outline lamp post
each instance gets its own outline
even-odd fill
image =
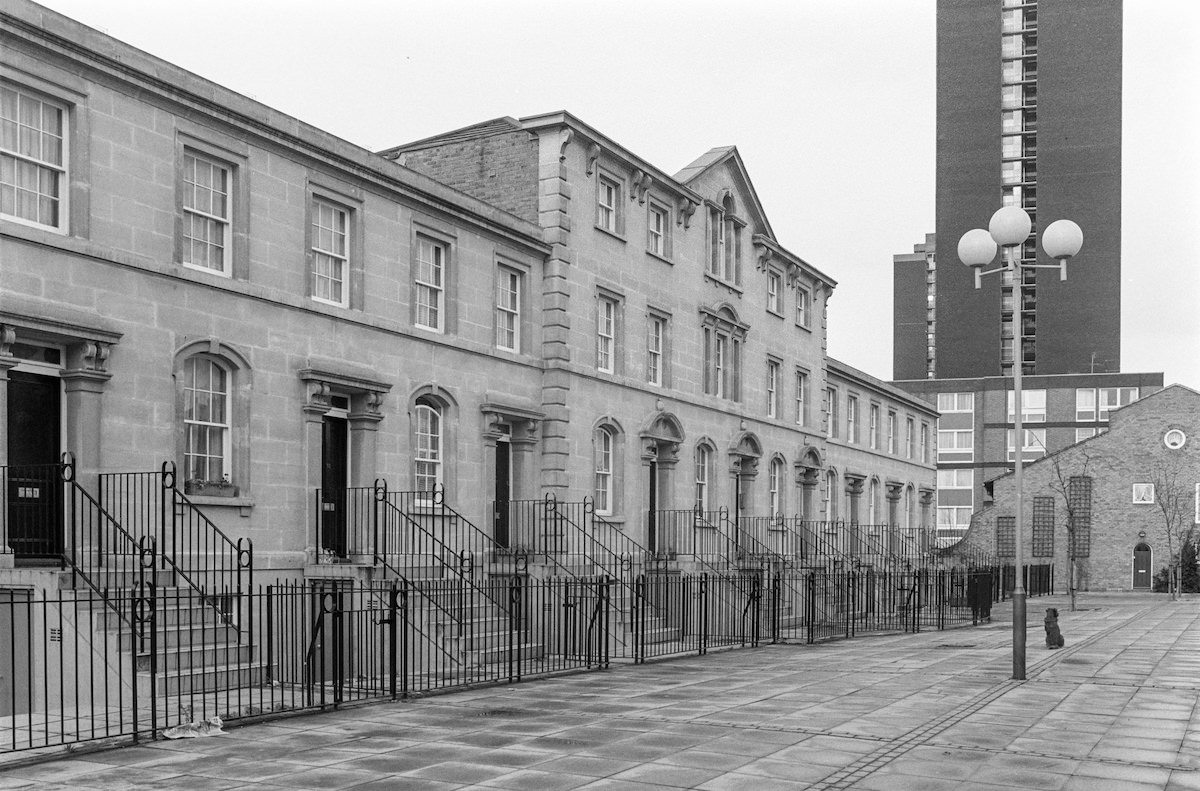
[[[1057,268],[1062,281],[1067,279],[1066,261],[1078,253],[1082,245],[1082,233],[1078,225],[1069,220],[1059,220],[1049,225],[1042,233],[1042,246],[1045,253],[1059,264],[1024,264],[1016,251],[1029,237],[1033,223],[1025,210],[1016,206],[1005,206],[994,213],[987,229],[973,229],[963,234],[958,244],[958,256],[964,264],[973,268],[976,289],[981,288],[982,276],[1006,271],[1011,273],[1016,306],[1025,268]],[[1022,390],[1023,346],[1018,320],[1014,320],[1014,348],[1013,381],[1015,462],[1014,467],[1015,505],[1015,587],[1013,594],[1013,680],[1026,679],[1026,593],[1023,575],[1024,555],[1023,522],[1023,451],[1024,443]],[[995,258],[997,246],[1004,248],[1006,261],[997,269],[982,271]]]

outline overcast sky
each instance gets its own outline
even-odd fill
[[[737,145],[780,243],[838,281],[829,312],[829,354],[885,380],[891,378],[892,259],[934,230],[935,0],[744,0],[738,4],[708,0],[575,3],[543,0],[422,0],[418,2],[275,0],[211,0],[188,6],[156,0],[47,0],[43,5],[373,151],[504,115],[518,117],[565,109],[667,172],[675,172],[713,146]],[[1164,371],[1166,380],[1200,389],[1200,43],[1200,3],[1195,0],[1125,0],[1124,50],[1122,371]],[[1087,228],[1083,249],[1070,277],[1086,276]],[[952,262],[953,246],[943,244],[942,265]]]

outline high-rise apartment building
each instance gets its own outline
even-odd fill
[[[1074,0],[1069,3],[1028,0],[939,0],[937,14],[937,106],[936,231],[943,253],[939,262],[916,269],[897,259],[893,371],[896,379],[983,377],[1008,374],[1019,357],[1025,373],[1050,375],[1120,371],[1120,326],[1121,72],[1122,0]],[[990,277],[978,291],[971,270],[957,261],[956,242],[967,230],[984,226],[1001,205],[1022,205],[1035,221],[1032,235],[1019,252],[1024,260],[1050,262],[1034,241],[1040,230],[1058,218],[1071,218],[1083,228],[1085,243],[1065,282],[1047,270],[1026,270],[1022,284]],[[931,296],[928,303],[908,298],[917,292]]]
[[[936,403],[939,407],[937,512],[939,537],[950,541],[964,534],[974,512],[991,500],[990,482],[1011,469],[1015,456],[1011,377],[1018,360],[1025,375],[1025,428],[1019,453],[1031,460],[1107,429],[1107,412],[1162,388],[1163,374],[1120,374],[1121,74],[1122,0],[937,0],[936,230],[911,252],[894,256],[894,377],[898,386]],[[1020,205],[1034,220],[1031,235],[1018,252],[1025,263],[1051,263],[1036,241],[1042,229],[1061,217],[1076,221],[1084,232],[1084,246],[1063,281],[1050,269],[1025,269],[1019,284],[1009,274],[986,278],[977,290],[973,272],[957,259],[957,242],[968,229],[985,227],[998,207]]]

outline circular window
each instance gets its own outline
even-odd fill
[[[1164,436],[1164,444],[1171,449],[1179,449],[1183,447],[1187,439],[1183,431],[1176,429],[1170,429]]]

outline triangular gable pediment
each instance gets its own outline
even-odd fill
[[[752,234],[760,234],[774,240],[774,233],[740,156],[735,146],[713,148],[675,174],[676,179],[719,207],[731,200],[734,207],[734,215],[747,224]]]

